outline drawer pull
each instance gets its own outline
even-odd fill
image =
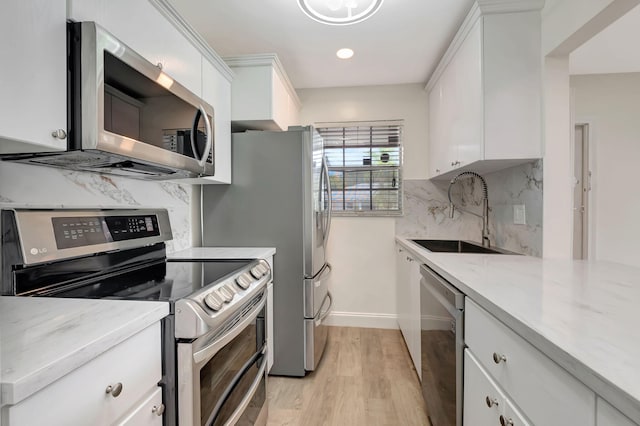
[[[502,415],[501,414],[499,418],[501,426],[513,426],[514,424],[513,420],[511,418],[507,419]]]
[[[165,408],[164,404],[160,404],[159,406],[153,406],[152,411],[151,409],[152,413],[153,413],[158,416],[162,416],[165,410]]]
[[[505,362],[506,364],[507,359],[505,355],[499,354],[495,352],[493,354],[493,360],[495,364],[500,364],[500,362]]]
[[[115,398],[119,396],[121,394],[123,387],[122,383],[119,382],[113,386],[109,385],[106,389],[105,393],[110,394]]]
[[[493,399],[488,396],[487,395],[485,400],[488,407],[497,406],[499,406],[499,401],[495,398],[493,398]]]

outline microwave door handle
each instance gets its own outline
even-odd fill
[[[208,155],[212,148],[213,140],[213,129],[210,121],[204,107],[200,104],[199,110],[203,117],[205,122],[206,132],[206,145],[201,157],[198,162],[201,167],[204,167],[208,159]]]
[[[197,133],[198,123],[200,118],[202,114],[202,110],[199,108],[196,112],[193,123],[191,129],[190,136],[190,140],[192,153],[195,158],[199,163],[201,159],[201,154],[199,153],[196,141],[197,139]]]

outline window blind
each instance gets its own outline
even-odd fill
[[[401,170],[402,156],[402,121],[388,121],[390,122],[356,123],[339,123],[328,125],[319,125],[317,129],[324,141],[325,154],[327,161],[332,189],[333,211],[338,214],[391,215],[401,214],[402,210]]]

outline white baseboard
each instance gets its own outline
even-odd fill
[[[334,311],[329,314],[324,323],[331,326],[340,326],[351,327],[370,328],[393,329],[398,329],[397,315],[393,314],[369,313],[347,312],[336,312]]]

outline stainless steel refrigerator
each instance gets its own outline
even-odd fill
[[[276,248],[274,263],[274,362],[271,375],[302,376],[316,368],[326,346],[327,330],[324,320],[331,310],[331,297],[327,287],[327,279],[331,270],[325,255],[331,220],[330,182],[321,136],[310,127],[291,127],[287,132],[251,131],[232,134],[232,184],[228,186],[203,185],[203,246],[267,246]]]

